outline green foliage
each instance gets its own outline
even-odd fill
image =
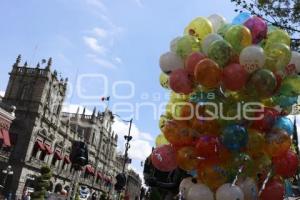
[[[47,190],[47,189],[50,185],[50,180],[52,176],[52,174],[51,169],[47,166],[43,166],[40,171],[41,173],[41,175],[35,179],[35,188],[34,186],[35,191],[31,195],[32,200],[44,200],[45,198],[45,194]]]
[[[100,200],[106,200],[107,199],[106,194],[106,193],[102,193],[100,197]]]
[[[240,0],[231,0],[237,7],[236,12],[243,12],[241,11],[249,12],[254,15],[259,16],[263,18],[269,23],[273,25],[281,28],[287,31],[292,37],[292,49],[300,49],[299,44],[300,46],[300,1],[298,0]]]

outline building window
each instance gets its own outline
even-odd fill
[[[45,161],[45,159],[46,155],[47,155],[45,151],[41,151],[41,153],[39,159],[43,161]]]

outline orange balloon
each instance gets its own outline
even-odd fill
[[[183,146],[190,145],[199,137],[199,133],[196,131],[188,127],[186,123],[183,121],[169,120],[171,121],[166,122],[165,127],[164,125],[163,131],[165,138],[172,144],[176,146]]]
[[[188,171],[194,170],[197,168],[199,160],[197,157],[198,157],[197,153],[195,148],[191,146],[186,146],[188,147],[183,147],[178,150],[176,158],[178,166],[182,169]]]
[[[217,120],[206,120],[200,119],[195,117],[191,122],[192,128],[196,130],[200,133],[202,134],[219,135],[220,133],[220,126]]]
[[[210,187],[210,189],[214,190],[214,191],[220,186],[226,182],[226,176],[225,171],[221,166],[213,165],[209,165],[204,167],[200,166],[198,169],[198,178],[201,182]]]
[[[250,129],[249,131],[248,129],[248,138],[247,149],[247,153],[251,156],[255,157],[257,155],[261,154],[264,150],[265,140],[264,135],[259,132],[255,130]]]
[[[197,65],[194,72],[195,80],[198,83],[208,88],[215,88],[219,86],[222,75],[222,71],[219,67],[217,63],[210,59],[206,58],[202,60],[201,60]]]
[[[266,140],[266,146],[265,144],[266,151],[271,157],[278,156],[279,156],[285,153],[290,149],[292,142],[290,137],[287,133],[287,132],[281,129],[274,129],[265,136]]]

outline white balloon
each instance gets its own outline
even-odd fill
[[[192,177],[188,177],[188,178],[183,179],[180,184],[179,189],[179,190],[184,198],[187,198],[187,195],[189,190],[195,183],[192,182],[193,177],[192,179]]]
[[[254,45],[253,45],[245,48],[244,48],[240,54],[239,59],[241,65],[250,73],[251,73],[256,70],[263,67],[265,63],[266,58],[264,52],[264,51],[261,47]]]
[[[222,27],[225,23],[226,25],[226,19],[223,17],[217,14],[212,14],[214,15],[210,15],[208,18],[208,20],[212,23],[213,29],[214,32],[217,33],[218,29]]]
[[[203,40],[201,44],[203,53],[205,53],[207,55],[209,47],[210,47],[210,44],[217,40],[223,40],[223,37],[218,34],[214,33],[207,35]]]
[[[176,53],[172,52],[168,52],[163,54],[162,54],[160,58],[160,65],[161,69],[164,73],[168,74],[174,70],[180,68],[184,68],[184,62]]]
[[[170,42],[170,51],[175,53],[176,52],[177,44],[178,40],[182,38],[179,36],[175,38]]]
[[[231,183],[226,183],[219,187],[216,192],[216,200],[244,200],[244,195],[242,191],[238,186],[230,184]]]
[[[214,200],[214,196],[212,192],[206,185],[202,184],[195,184],[189,189],[186,200]]]
[[[290,62],[288,66],[289,66],[291,70],[295,70],[296,73],[300,73],[300,53],[296,52],[297,51],[292,51],[292,56]]]
[[[238,180],[237,184],[243,192],[244,194],[244,200],[257,200],[258,198],[258,189],[255,181],[251,178],[247,177],[246,179],[242,179]]]

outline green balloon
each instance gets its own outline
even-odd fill
[[[225,38],[232,46],[235,54],[239,54],[243,49],[244,48],[251,45],[252,43],[252,36],[250,30],[246,27],[242,25],[234,25],[228,29],[225,35]]]
[[[232,55],[232,48],[230,44],[224,40],[218,40],[216,41],[215,41],[209,46],[208,51],[208,57],[216,62],[219,66],[224,67],[229,62]]]
[[[274,72],[278,71],[282,71],[289,63],[291,59],[291,52],[290,48],[286,44],[280,43],[274,43],[267,45],[265,48],[266,61],[265,66],[268,69]]]
[[[272,31],[268,33],[266,42],[266,46],[270,45],[271,44],[278,43],[282,43],[287,45],[290,46],[291,40],[289,34],[285,31],[278,28],[279,29],[272,30]]]
[[[225,24],[220,28],[218,29],[217,33],[223,37],[225,37],[225,35],[228,29],[232,27],[234,25],[230,24]]]
[[[280,94],[291,97],[292,96],[296,96],[300,95],[300,77],[299,75],[295,75],[293,76],[289,76],[285,78],[282,82],[279,92],[280,92]]]
[[[190,36],[191,35],[186,35],[178,39],[175,49],[176,49],[176,54],[180,56],[181,58],[185,58],[190,54],[193,52],[201,51],[200,50],[200,44],[196,37]]]
[[[251,75],[249,80],[246,86],[248,93],[255,97],[266,98],[271,96],[274,92],[276,88],[277,84],[276,78],[274,74],[270,70],[266,69],[258,69]]]

